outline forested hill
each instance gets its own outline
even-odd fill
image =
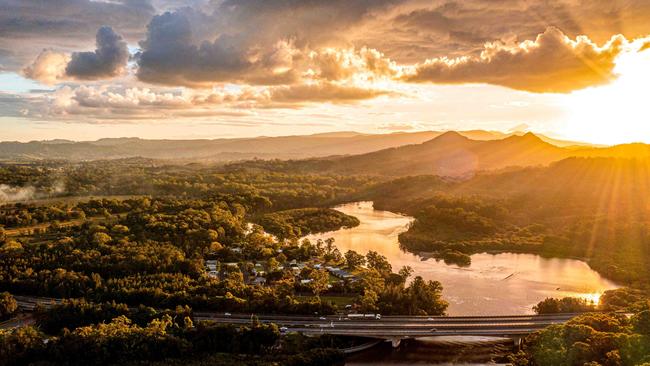
[[[532,133],[521,136],[512,136],[504,139],[487,141],[473,140],[454,132],[448,132],[422,144],[405,146],[362,155],[343,158],[337,162],[335,170],[344,173],[359,173],[364,174],[381,173],[389,175],[407,175],[430,174],[445,176],[458,176],[474,173],[481,170],[488,170],[504,168],[510,166],[525,166],[545,164],[562,159],[570,155],[573,150],[552,145],[543,141]]]
[[[367,153],[384,149],[425,142],[444,133],[439,131],[423,131],[423,132],[380,134],[364,134],[353,132],[340,132],[300,136],[242,138],[204,140],[148,140],[133,138],[102,139],[97,141],[76,142],[67,140],[37,141],[25,143],[15,142],[0,142],[0,160],[26,160],[57,159],[79,161],[140,157],[156,159],[178,159],[210,161],[233,161],[257,158],[264,159],[297,159],[338,155],[351,155]],[[459,132],[465,136],[477,140],[486,140],[501,139],[510,135],[497,132],[476,130]],[[557,146],[565,146],[579,144],[574,142],[555,140],[541,137]]]
[[[472,139],[457,132],[450,131],[422,143],[396,147],[359,155],[299,161],[288,164],[284,162],[269,163],[272,169],[293,169],[319,171],[326,170],[333,173],[352,175],[356,174],[396,176],[431,175],[468,178],[482,171],[490,171],[516,167],[546,166],[552,163],[571,157],[601,157],[650,158],[650,145],[642,144],[630,144],[607,147],[579,146],[562,147],[549,143],[541,137],[531,133],[509,136],[501,139],[485,140]],[[258,162],[257,166],[265,164]]]

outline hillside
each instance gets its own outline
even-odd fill
[[[562,148],[545,142],[538,137],[530,133],[520,136],[510,136],[503,139],[482,141],[468,138],[456,132],[447,132],[435,138],[421,144],[404,146],[356,156],[341,158],[334,165],[334,170],[341,173],[352,174],[380,174],[397,176],[406,175],[418,175],[429,174],[443,176],[461,176],[472,175],[479,171],[500,169],[512,166],[520,166],[543,165],[568,157],[575,153],[574,149]]]
[[[316,170],[325,167],[332,172],[342,174],[362,174],[392,176],[431,175],[459,178],[469,178],[480,172],[525,167],[544,166],[571,157],[608,158],[634,158],[643,159],[650,158],[650,145],[638,143],[618,145],[609,147],[576,145],[565,144],[560,146],[547,142],[548,138],[529,133],[486,140],[473,139],[459,132],[449,131],[423,143],[401,146],[353,156],[334,157],[320,163],[313,161],[295,163],[302,169],[310,165]]]

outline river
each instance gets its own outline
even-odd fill
[[[531,314],[533,305],[548,297],[582,297],[596,302],[604,291],[619,287],[614,283],[604,278],[582,261],[573,259],[545,258],[538,255],[509,253],[493,254],[484,253],[472,255],[470,267],[460,267],[431,259],[423,260],[419,256],[400,250],[398,240],[399,233],[405,231],[413,218],[386,211],[374,210],[371,202],[348,203],[334,208],[339,211],[357,217],[360,221],[360,225],[354,228],[308,236],[310,240],[334,238],[336,246],[343,253],[350,249],[365,254],[372,249],[385,256],[392,265],[394,272],[406,264],[414,269],[414,276],[421,276],[426,280],[436,280],[441,282],[444,288],[443,297],[449,302],[448,315],[494,315]]]

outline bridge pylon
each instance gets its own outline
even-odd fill
[[[391,342],[393,348],[398,348],[400,345],[402,340],[401,338],[393,337],[387,340]]]

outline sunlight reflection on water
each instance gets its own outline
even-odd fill
[[[342,253],[351,249],[363,254],[372,249],[387,257],[396,272],[401,266],[410,265],[414,270],[414,275],[418,275],[427,280],[439,280],[444,286],[443,296],[449,302],[448,315],[485,315],[528,314],[532,313],[532,306],[548,297],[581,297],[596,302],[604,291],[619,287],[614,283],[604,278],[590,268],[585,262],[573,259],[545,258],[537,255],[509,253],[493,254],[484,253],[471,255],[472,262],[471,266],[464,268],[431,259],[423,260],[418,256],[399,250],[398,234],[406,230],[412,218],[386,211],[374,210],[371,202],[343,204],[335,209],[358,218],[361,222],[358,227],[327,233],[309,236],[309,240],[332,238],[336,239],[336,245]]]

